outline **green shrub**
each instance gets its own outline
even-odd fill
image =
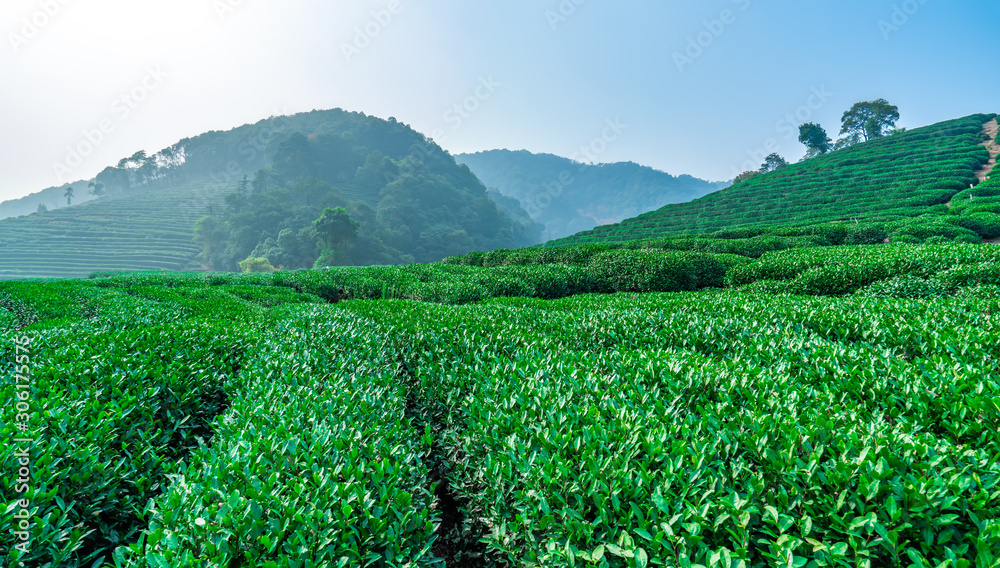
[[[961,288],[955,292],[955,298],[978,300],[996,301],[1000,296],[1000,285],[985,285],[972,286],[965,288]]]
[[[724,264],[710,256],[693,253],[650,253],[634,251],[609,251],[596,255],[587,266],[603,284],[603,288],[616,292],[666,292],[689,291],[707,287],[721,287],[724,283],[726,268]]]
[[[997,204],[993,207],[997,210],[993,211],[986,210],[991,206],[985,205],[979,208],[970,208],[965,216],[979,225],[977,233],[985,239],[990,239],[1000,237],[1000,204]]]
[[[960,245],[950,243],[942,245],[913,245],[853,246],[790,250],[771,253],[752,263],[732,267],[727,277],[727,286],[741,287],[759,280],[777,280],[790,282],[790,291],[801,294],[824,295],[841,295],[853,292],[881,280],[904,276],[912,276],[927,279],[946,271],[983,263],[1000,263],[1000,249],[968,244]]]
[[[488,297],[533,297],[535,294],[534,288],[527,283],[520,279],[508,276],[494,276],[484,278],[480,281],[480,285],[484,287],[485,293]]]
[[[843,240],[843,244],[850,245],[870,245],[883,243],[889,236],[883,225],[877,224],[864,224],[862,225],[855,225],[849,228]]]
[[[512,252],[507,249],[495,249],[495,250],[487,252],[482,256],[482,267],[489,267],[502,265],[507,256]]]
[[[1000,285],[1000,263],[993,262],[962,265],[940,272],[937,276],[941,283],[951,289],[970,287],[981,285]]]
[[[961,242],[976,243],[981,242],[979,235],[973,231],[949,222],[955,218],[950,217],[934,218],[921,218],[894,223],[890,227],[890,236],[895,243],[899,237],[907,235],[912,236],[923,242],[933,237],[944,237],[944,240],[935,238],[935,242]]]
[[[791,294],[793,293],[789,282],[777,280],[759,280],[745,285],[740,288],[741,293],[745,293],[751,296],[761,294]]]
[[[271,273],[276,271],[267,258],[257,257],[250,257],[238,263],[242,272],[249,273]]]
[[[868,297],[915,298],[929,298],[947,296],[949,292],[948,288],[939,281],[912,276],[900,276],[876,282],[857,291],[856,295]]]
[[[419,283],[408,288],[405,293],[405,297],[417,301],[450,304],[464,304],[477,302],[489,296],[487,290],[479,284],[464,282],[436,282],[434,283]]]

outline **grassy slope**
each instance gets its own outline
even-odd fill
[[[983,124],[995,115],[981,114],[944,122],[855,146],[762,175],[688,203],[672,205],[616,224],[603,226],[551,243],[556,245],[629,240],[686,234],[702,234],[724,229],[767,226],[774,227],[800,226],[852,218],[876,218],[887,219],[913,217],[931,212],[944,212],[946,203],[960,191],[977,181],[974,174],[988,159],[988,152],[979,143]]]

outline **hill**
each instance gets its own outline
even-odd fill
[[[40,207],[44,210],[52,210],[67,207],[66,190],[71,187],[74,189],[72,203],[78,205],[96,199],[96,197],[90,194],[87,185],[91,180],[87,180],[75,183],[68,183],[61,186],[51,187],[20,198],[0,202],[0,220],[8,218],[29,215],[38,211]]]
[[[200,249],[193,241],[193,225],[211,203],[220,203],[225,190],[206,184],[187,183],[135,194],[130,192],[42,213],[0,220],[0,248],[4,249],[0,261],[0,279],[25,278],[80,277],[97,270],[174,270],[199,269],[202,265],[195,259]]]
[[[546,239],[560,238],[601,225],[617,222],[661,207],[667,204],[689,201],[724,187],[726,183],[705,181],[687,175],[675,176],[630,162],[590,165],[549,154],[536,154],[526,151],[493,150],[470,154],[456,155],[458,162],[467,165],[491,190],[495,189],[494,199],[501,203],[500,196],[516,199],[533,220],[544,225]]]
[[[960,192],[978,184],[992,157],[983,142],[993,142],[984,125],[991,125],[996,114],[979,114],[901,133],[859,144],[757,176],[688,203],[670,205],[614,225],[603,226],[551,243],[555,245],[632,240],[685,235],[705,235],[720,231],[725,235],[751,236],[763,232],[843,221],[886,222],[890,234],[926,233],[921,229],[904,230],[905,226],[933,224],[950,221],[959,226],[967,224],[954,214],[949,215],[949,202]]]
[[[0,260],[0,278],[78,277],[102,270],[238,269],[237,263],[255,252],[284,255],[285,267],[311,266],[326,250],[329,262],[362,264],[431,261],[469,250],[520,246],[538,242],[538,230],[521,211],[522,221],[515,221],[490,201],[481,182],[436,144],[404,124],[337,109],[272,118],[224,132],[214,131],[183,140],[150,156],[142,150],[101,172],[93,181],[104,189],[104,196],[83,204],[0,220],[0,239],[5,253]],[[323,244],[321,235],[308,231],[326,207],[347,208],[357,238]],[[283,231],[292,231],[297,250],[292,254],[279,246]],[[87,181],[72,184],[80,195],[86,193]],[[197,237],[194,229],[197,221],[207,216]]]

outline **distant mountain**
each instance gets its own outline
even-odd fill
[[[468,166],[484,184],[502,196],[515,199],[533,220],[544,225],[544,240],[559,238],[642,214],[669,204],[689,201],[726,187],[727,182],[709,182],[686,175],[676,176],[630,162],[608,164],[588,165],[550,154],[534,154],[527,151],[494,150],[456,156],[457,161]]]
[[[7,218],[29,215],[38,211],[40,206],[47,210],[51,210],[69,206],[66,197],[66,189],[70,187],[74,189],[72,201],[73,206],[95,199],[89,192],[87,185],[92,179],[73,183],[68,183],[58,187],[51,187],[20,198],[0,202],[0,220]]]
[[[103,170],[93,181],[104,189],[104,196],[82,204],[39,212],[37,204],[22,200],[20,209],[30,208],[28,215],[0,220],[0,279],[32,277],[80,277],[99,270],[172,270],[197,269],[238,270],[240,261],[253,258],[290,269],[335,264],[387,264],[434,260],[470,251],[523,246],[539,242],[540,228],[509,203],[502,210],[488,197],[485,185],[431,140],[402,123],[335,109],[272,118],[224,132],[214,131],[183,140],[156,153],[138,152]],[[87,195],[87,183],[74,184],[76,197]],[[57,188],[43,195],[62,198]]]

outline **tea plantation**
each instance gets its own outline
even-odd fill
[[[545,248],[466,255],[439,264],[267,274],[99,273],[85,280],[0,282],[0,358],[3,380],[0,540],[5,566],[62,567],[594,566],[599,567],[994,567],[1000,565],[1000,248],[977,244],[804,246],[807,239],[861,239],[863,230],[831,229],[828,235],[782,237],[788,247],[769,247],[763,238],[746,237],[725,254],[668,249],[663,241],[646,246]]]
[[[0,278],[83,277],[95,270],[171,270],[200,269],[202,265],[194,260],[200,249],[193,240],[192,227],[208,206],[221,204],[227,189],[210,182],[198,182],[145,191],[141,190],[114,195],[68,208],[56,209],[44,213],[3,220],[0,224],[0,246],[4,251],[0,258]]]
[[[725,236],[735,231],[779,232],[783,229],[840,222],[876,221],[901,226],[917,225],[920,229],[902,233],[919,240],[938,235],[953,240],[957,234],[948,225],[975,225],[975,221],[958,221],[948,208],[955,197],[969,197],[968,189],[980,181],[976,173],[990,161],[990,153],[984,146],[984,124],[994,120],[995,114],[982,114],[949,121],[858,144],[764,174],[687,203],[668,205],[658,210],[616,224],[603,226],[551,243],[557,245],[633,240],[685,235],[706,235],[717,232]],[[1000,217],[990,217],[992,223],[1000,237]],[[981,210],[995,215],[997,210]]]

